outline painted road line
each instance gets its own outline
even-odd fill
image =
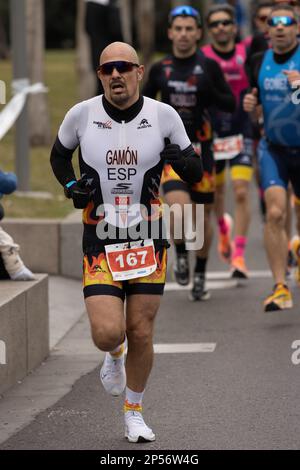
[[[183,353],[210,353],[215,351],[216,347],[216,343],[177,343],[179,344],[173,343],[175,344],[154,344],[154,352],[157,354],[162,354]]]
[[[206,288],[211,290],[226,289],[230,289],[238,286],[241,281],[231,278],[231,273],[228,271],[216,271],[212,272],[208,272],[206,275],[207,282],[206,283]],[[272,276],[271,272],[266,270],[259,271],[249,271],[249,279],[264,279],[271,278]],[[165,291],[168,292],[178,290],[179,286],[176,282],[167,282],[165,286]],[[189,285],[185,286],[180,286],[180,290],[190,290],[192,287],[192,281]]]
[[[206,278],[212,280],[222,280],[231,279],[231,275],[230,271],[214,271],[210,272],[207,272]],[[249,277],[255,279],[264,278],[268,278],[272,277],[271,271],[265,270],[255,270],[253,271],[249,271]]]
[[[231,289],[237,287],[238,283],[238,281],[234,279],[227,279],[229,280],[213,281],[207,281],[206,284],[206,288],[210,290],[227,289]],[[173,282],[167,282],[164,291],[166,292],[190,290],[192,287],[192,283],[186,286],[179,286],[177,283]]]

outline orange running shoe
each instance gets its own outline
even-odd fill
[[[219,252],[220,259],[226,263],[230,263],[232,253],[231,232],[232,234],[233,224],[233,220],[231,216],[227,213],[225,213],[224,216],[225,221],[227,228],[228,229],[226,234],[222,234],[219,230],[218,252]]]
[[[281,283],[275,285],[272,294],[265,299],[264,304],[264,308],[266,312],[275,311],[292,308],[293,304],[291,292],[287,286]]]
[[[292,252],[297,264],[295,272],[295,278],[298,284],[300,285],[300,240],[299,236],[294,236],[292,240],[291,241],[291,248]]]
[[[231,274],[232,278],[243,279],[248,279],[248,271],[246,266],[244,257],[240,256],[237,256],[232,259],[231,266]]]

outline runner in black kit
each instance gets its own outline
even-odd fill
[[[210,296],[205,289],[205,272],[211,238],[210,213],[214,199],[215,183],[215,176],[214,163],[211,146],[212,142],[212,131],[210,119],[207,108],[213,104],[225,111],[233,111],[235,107],[235,100],[219,66],[215,61],[205,58],[202,52],[197,49],[197,43],[200,39],[202,34],[201,20],[199,12],[190,6],[181,6],[173,9],[169,16],[169,26],[168,35],[172,43],[173,53],[152,66],[148,80],[142,92],[147,96],[155,98],[160,91],[162,101],[169,104],[175,108],[183,120],[188,135],[198,152],[202,151],[204,174],[202,181],[192,185],[188,185],[182,181],[169,165],[165,165],[162,183],[166,201],[169,205],[178,204],[182,206],[190,203],[190,198],[195,203],[205,204],[205,224],[204,247],[197,254],[193,287],[190,300],[205,300]],[[189,280],[188,258],[184,240],[174,240],[177,254],[174,270],[177,282],[182,285],[188,284]]]
[[[111,395],[120,395],[126,389],[124,409],[125,415],[125,436],[131,442],[155,440],[155,435],[145,423],[142,414],[142,398],[153,360],[153,324],[164,288],[166,272],[166,244],[163,234],[145,237],[138,228],[159,203],[158,192],[164,162],[168,160],[184,180],[192,182],[200,180],[202,175],[201,159],[194,151],[180,118],[172,107],[139,95],[139,82],[143,79],[144,67],[140,64],[136,51],[128,44],[116,42],[107,46],[101,54],[98,76],[101,80],[105,94],[77,104],[66,114],[51,153],[51,164],[56,177],[63,186],[67,197],[72,198],[75,207],[83,209],[84,233],[83,237],[84,259],[84,296],[94,342],[99,349],[107,351],[100,375],[104,387]],[[81,177],[77,181],[72,164],[72,155],[78,146]],[[124,354],[125,332],[127,336],[128,348],[125,373]],[[126,316],[123,302],[126,296]]]

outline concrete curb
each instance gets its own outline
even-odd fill
[[[49,355],[49,320],[48,297],[48,276],[44,274],[37,274],[37,281],[23,282],[1,281],[0,286],[0,338],[5,347],[4,353],[0,365],[0,394],[7,390],[13,385],[24,378],[27,374],[38,366]]]
[[[19,244],[21,249],[20,254],[26,266],[34,272],[45,272],[51,275],[60,275],[76,279],[82,279],[82,237],[83,227],[81,218],[82,216],[81,211],[75,211],[64,219],[20,219],[6,218],[1,224],[2,228],[12,236],[15,242]]]

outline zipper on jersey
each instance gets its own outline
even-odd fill
[[[119,136],[119,148],[121,149],[125,149],[127,141],[126,136],[126,123],[125,121],[121,121],[120,131]]]

